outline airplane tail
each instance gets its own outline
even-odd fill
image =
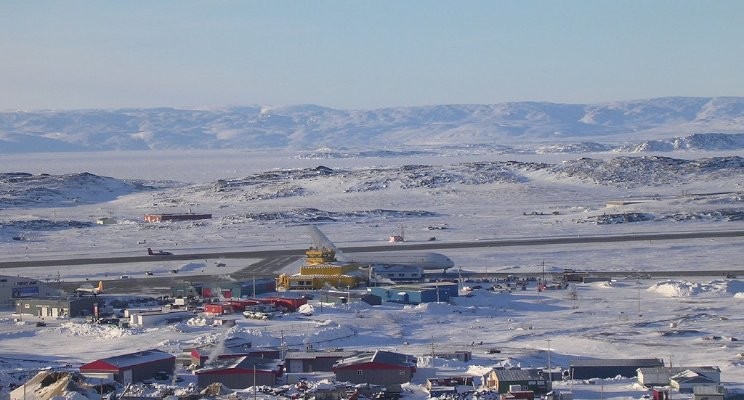
[[[103,281],[99,281],[97,288],[96,287],[97,292],[103,292],[104,290],[104,286]]]
[[[333,250],[337,256],[342,253],[327,236],[315,225],[308,225],[310,235],[313,240],[313,244],[318,248],[325,248]]]
[[[153,255],[153,253],[152,249],[148,247],[147,249],[148,253],[148,255]]]

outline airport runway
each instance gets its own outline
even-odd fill
[[[529,238],[494,240],[483,240],[467,242],[431,242],[407,244],[402,243],[360,247],[345,247],[340,250],[350,253],[365,252],[456,249],[492,247],[557,245],[568,244],[603,243],[639,241],[686,240],[740,237],[744,236],[744,231],[707,231],[698,232],[643,234],[600,236]],[[304,256],[304,249],[182,254],[170,256],[145,256],[26,261],[22,262],[0,262],[0,268],[96,264],[139,262],[157,262],[179,260],[197,260],[221,258],[228,259],[232,258],[257,259],[260,260],[230,275],[231,279],[243,281],[256,277],[274,277],[280,270]],[[195,276],[174,276],[169,276],[125,279],[116,281],[116,287],[106,291],[113,293],[126,293],[146,287],[149,292],[144,294],[168,294],[170,287],[179,282],[195,281],[206,283],[224,280],[224,276],[199,275]],[[687,276],[744,276],[744,269],[693,271],[645,271],[641,274],[628,271],[583,271],[594,277],[631,278],[657,278]],[[510,271],[485,273],[479,272],[462,271],[461,276],[466,279],[479,278],[501,278],[509,275],[520,276],[534,276],[536,273],[521,273]],[[429,271],[426,276],[431,279],[451,279],[459,274],[452,271],[446,274],[436,271]],[[69,291],[73,290],[81,283],[69,281],[60,284]]]
[[[644,233],[615,235],[526,238],[487,240],[478,240],[463,242],[443,242],[401,243],[370,246],[345,247],[339,248],[343,252],[352,253],[369,252],[412,251],[495,247],[528,246],[603,243],[643,241],[686,240],[720,238],[744,237],[744,231],[711,231],[668,233]],[[268,272],[264,266],[271,264],[276,272],[303,255],[306,249],[282,249],[278,250],[228,252],[223,251],[204,253],[178,254],[166,256],[138,256],[32,260],[0,262],[0,269],[24,267],[40,267],[99,264],[136,263],[214,259],[260,259],[265,261],[254,264],[257,268],[261,265],[261,272]],[[282,266],[282,260],[287,261]]]

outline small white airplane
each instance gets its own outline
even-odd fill
[[[419,267],[425,270],[441,270],[446,273],[446,270],[454,267],[454,262],[448,257],[442,254],[430,252],[403,251],[389,252],[383,253],[379,252],[359,253],[343,253],[321,232],[317,226],[313,225],[309,225],[310,233],[315,245],[319,248],[324,248],[332,249],[336,254],[336,258],[338,261],[355,263],[367,266],[391,266],[395,265],[415,267]]]
[[[79,288],[75,289],[75,293],[82,295],[87,294],[97,295],[104,292],[103,281],[99,281],[98,285],[94,286],[91,284],[82,284]]]
[[[173,253],[165,251],[159,250],[154,251],[150,248],[148,246],[147,251],[148,249],[148,255],[155,256],[166,256],[173,255]]]

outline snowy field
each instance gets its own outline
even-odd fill
[[[143,255],[147,247],[182,253],[236,250],[303,249],[311,243],[305,224],[321,223],[323,231],[340,246],[383,245],[389,236],[404,229],[407,242],[459,242],[499,239],[737,230],[744,229],[741,161],[728,159],[686,173],[687,163],[647,158],[618,166],[611,163],[620,154],[587,154],[586,158],[608,161],[595,165],[574,154],[523,156],[442,151],[417,158],[314,158],[295,153],[193,152],[1,155],[0,171],[60,175],[86,172],[114,180],[85,177],[61,177],[59,186],[40,195],[37,186],[23,193],[18,183],[6,183],[1,213],[0,250],[7,261],[85,257]],[[420,367],[409,390],[417,397],[423,380],[433,375],[480,374],[497,365],[546,366],[549,348],[553,365],[565,366],[575,357],[657,357],[678,366],[719,366],[725,387],[744,392],[744,316],[744,281],[716,275],[657,280],[627,278],[642,271],[742,270],[742,241],[732,238],[441,250],[463,270],[481,272],[522,272],[558,271],[564,268],[618,272],[611,283],[578,284],[573,290],[496,292],[477,290],[451,304],[348,306],[314,303],[316,313],[310,318],[291,316],[269,323],[240,319],[234,328],[212,327],[204,319],[158,329],[121,329],[58,319],[39,329],[29,320],[18,322],[8,309],[0,314],[0,383],[15,382],[31,370],[49,365],[77,365],[102,357],[155,347],[174,352],[198,343],[215,342],[235,332],[250,337],[254,345],[278,346],[282,334],[289,345],[359,349],[392,349],[421,357]],[[215,267],[216,260],[199,261],[11,269],[0,273],[46,279],[58,276],[63,280],[102,279],[114,286],[120,274],[141,278],[148,269],[161,273],[177,267],[192,276],[227,274],[256,260],[227,261],[227,267]],[[605,381],[557,383],[555,387],[575,390],[575,398],[637,399],[647,392],[626,378]],[[142,222],[143,213],[187,211],[214,213],[212,220],[151,225]],[[467,364],[428,359],[432,349],[473,350],[474,360]],[[732,157],[732,153],[674,153],[675,160]],[[115,217],[116,225],[95,225],[96,218]],[[484,173],[481,162],[499,163],[518,160],[519,165],[490,164]],[[627,200],[621,208],[606,208],[608,201]],[[500,354],[485,354],[491,346],[501,349]],[[33,195],[44,197],[46,202],[34,202]],[[296,263],[284,270],[296,272]]]

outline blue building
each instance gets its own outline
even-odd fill
[[[448,302],[451,297],[458,297],[458,284],[449,282],[441,283],[428,283],[405,285],[395,286],[375,287],[367,288],[368,292],[381,298],[383,302],[394,302],[406,304],[416,304],[434,302]]]

